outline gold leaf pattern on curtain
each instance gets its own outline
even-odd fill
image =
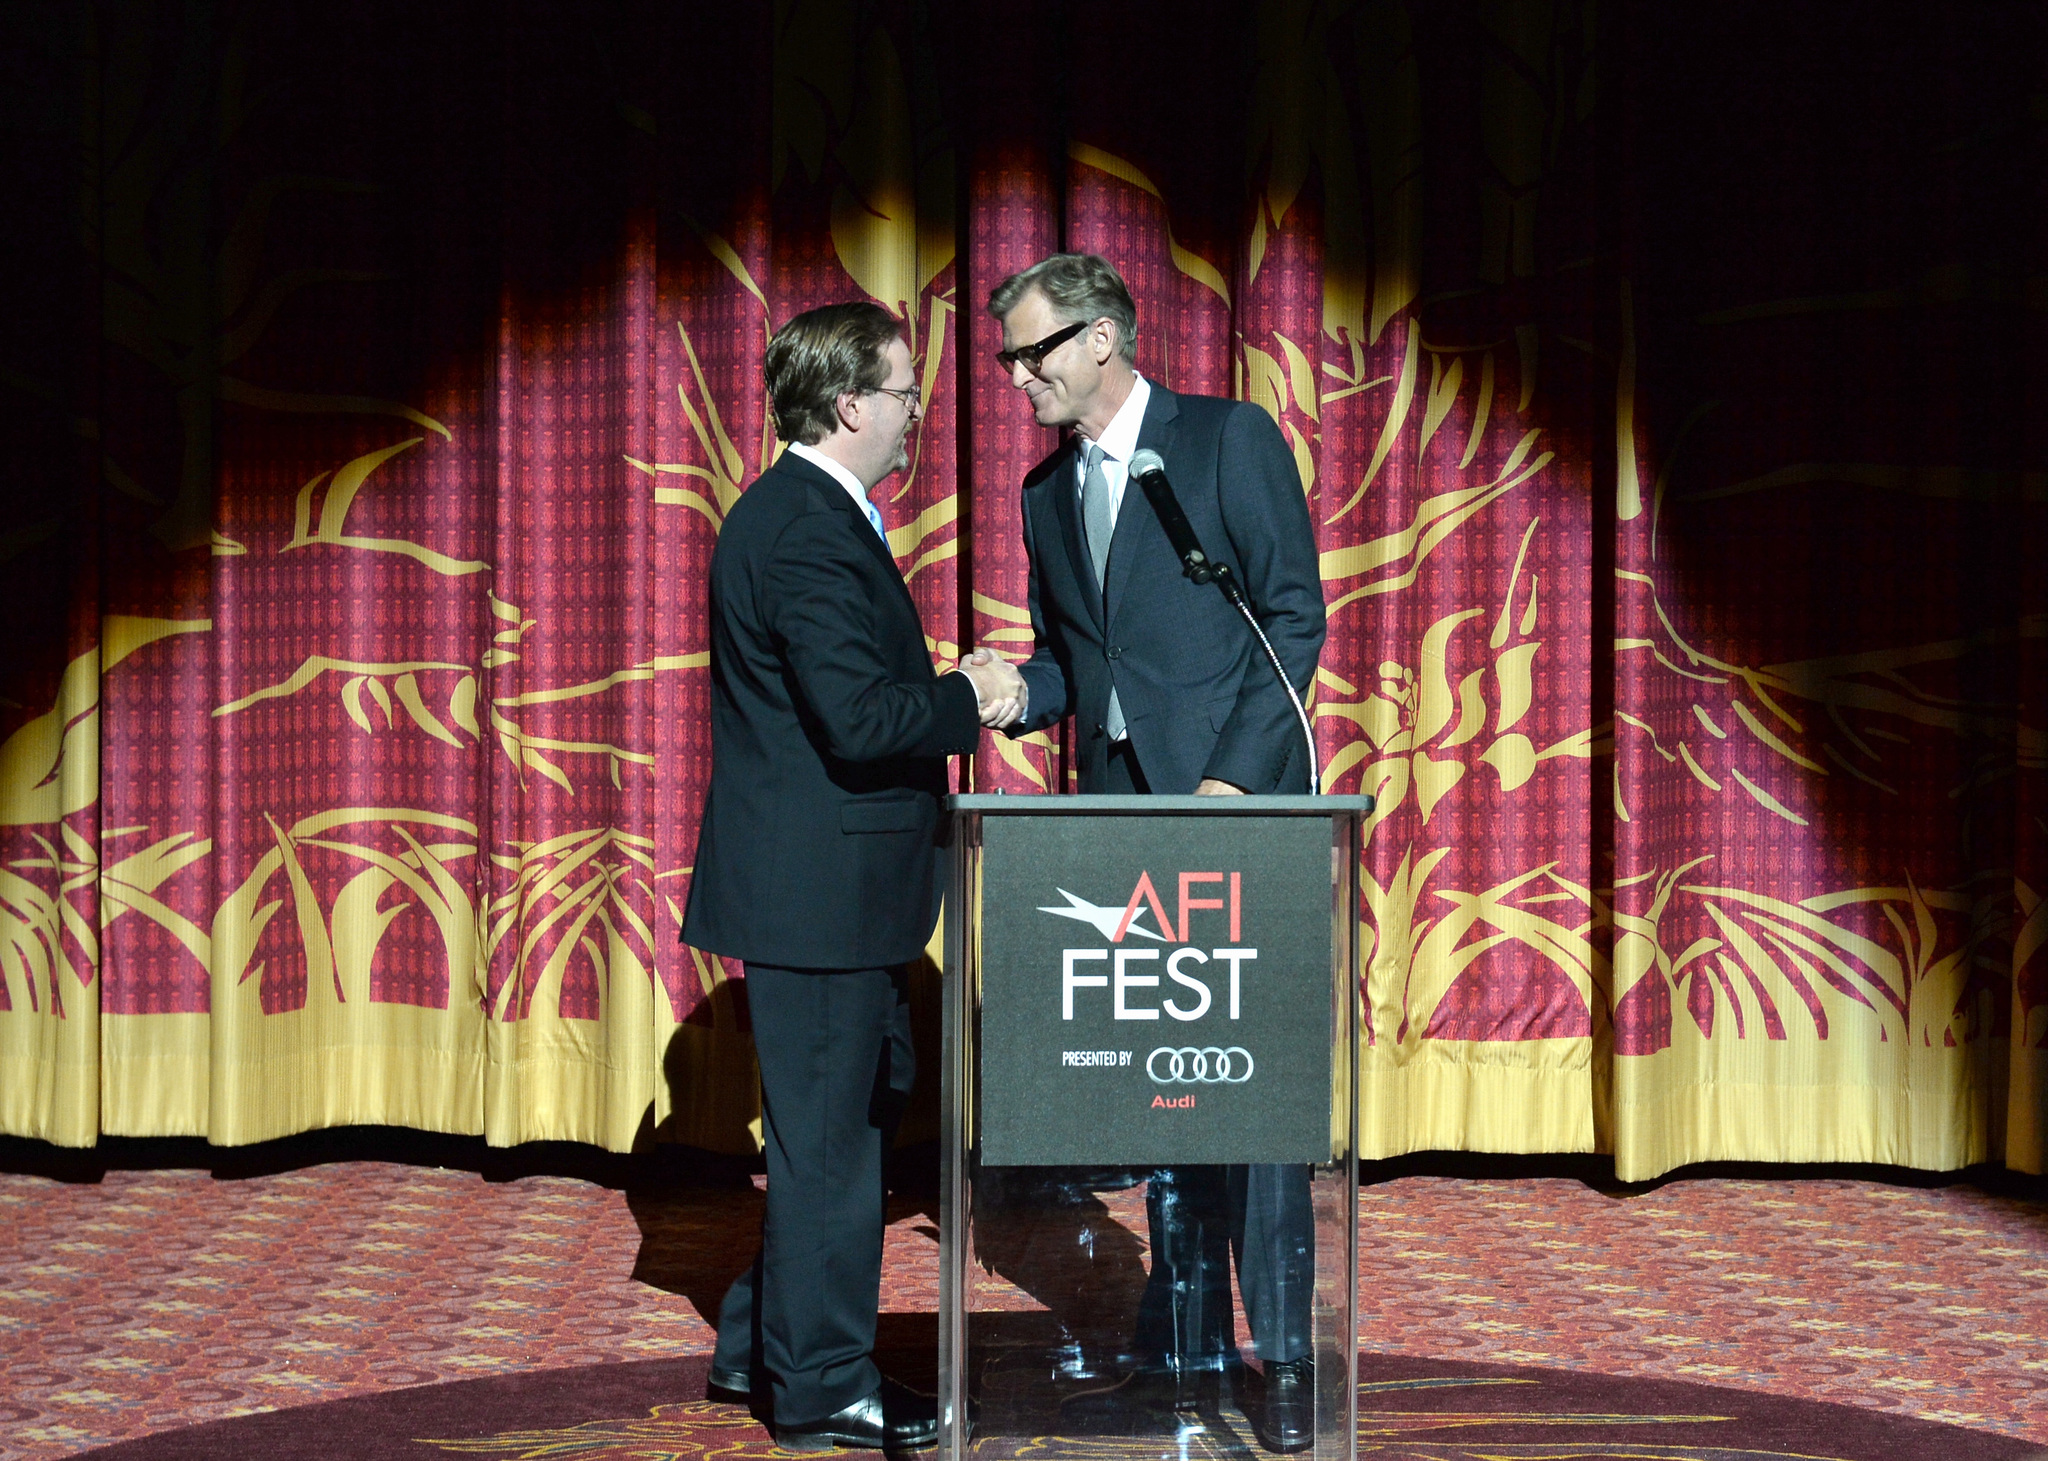
[[[0,388],[23,403],[21,504],[0,527],[19,662],[0,689],[0,1130],[84,1145],[111,1131],[250,1141],[334,1122],[748,1151],[760,1135],[743,970],[678,942],[709,749],[702,577],[725,515],[780,451],[760,375],[772,330],[804,307],[866,296],[903,320],[925,413],[912,468],[875,495],[939,664],[977,643],[1020,657],[1032,646],[1016,490],[1055,445],[995,370],[987,290],[1054,248],[1104,251],[1133,285],[1148,378],[1256,403],[1279,425],[1311,512],[1332,628],[1310,701],[1328,788],[1378,797],[1361,872],[1364,1150],[1610,1151],[1628,1179],[1704,1159],[2048,1162],[2048,593],[2038,572],[2048,477],[2032,421],[2041,294],[2012,177],[2030,176],[2038,18],[1894,19],[1807,74],[1821,20],[1739,6],[1708,36],[1671,17],[1513,0],[1454,16],[1396,0],[1178,7],[1164,45],[1172,87],[1102,86],[1152,11],[1014,17],[788,0],[714,17],[610,9],[457,35],[429,12],[380,30],[305,7],[48,32],[84,86],[35,92],[65,181],[22,196],[48,246],[18,313],[44,349],[0,362]],[[1058,729],[989,743],[955,770],[961,786],[1067,790],[1070,746]],[[1885,48],[1897,131],[1847,126]]]

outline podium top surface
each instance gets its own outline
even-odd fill
[[[1180,795],[968,794],[947,797],[948,810],[989,815],[1094,815],[1319,816],[1371,813],[1376,802],[1370,795]]]

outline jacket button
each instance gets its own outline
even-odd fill
[[[1121,653],[1121,646],[1111,645],[1106,648],[1106,658],[1110,660],[1115,660],[1119,658]]]

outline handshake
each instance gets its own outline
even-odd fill
[[[962,658],[955,669],[970,679],[980,702],[980,722],[984,727],[1001,728],[1011,725],[1024,715],[1026,706],[1026,687],[1016,667],[988,648],[978,648]]]

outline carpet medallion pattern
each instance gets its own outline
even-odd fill
[[[378,1161],[333,1161],[223,1179],[204,1170],[110,1170],[86,1182],[0,1169],[0,1459],[40,1461],[178,1428],[496,1378],[515,1388],[546,1374],[596,1374],[708,1354],[713,1335],[705,1318],[755,1245],[762,1194],[745,1176],[627,1186],[552,1174],[489,1181],[477,1171]],[[1561,1177],[1487,1181],[1408,1175],[1363,1189],[1360,1241],[1360,1345],[1387,1362],[1405,1356],[1520,1373],[1604,1375],[1847,1406],[2048,1446],[2048,1219],[2041,1203],[1961,1185],[1917,1188],[1847,1180],[1677,1180],[1647,1192],[1611,1194]],[[926,1342],[936,1301],[936,1229],[930,1203],[904,1197],[892,1206],[881,1340],[907,1354]],[[678,1423],[663,1407],[696,1402],[695,1392],[621,1393],[618,1406],[569,1423]],[[1142,1246],[1140,1204],[1119,1194],[1104,1210]],[[1651,1405],[1632,1394],[1627,1404],[1578,1407],[1692,1415],[1691,1404]]]
[[[1870,1411],[1694,1384],[1369,1355],[1361,1365],[1359,1455],[1389,1461],[1561,1461],[1598,1458],[1674,1461],[2018,1461],[2039,1453],[2019,1439]],[[234,1419],[145,1437],[87,1453],[95,1461],[211,1461],[289,1455],[307,1461],[442,1461],[457,1456],[513,1461],[762,1461],[787,1456],[743,1406],[665,1397],[701,1393],[709,1362],[700,1357],[680,1362],[643,1362],[431,1386]],[[1265,1461],[1238,1411],[1227,1405],[1179,1416],[1155,1435],[977,1437],[978,1461]]]

